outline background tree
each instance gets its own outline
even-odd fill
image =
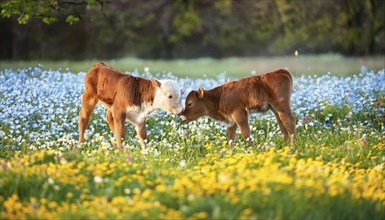
[[[342,0],[307,1],[279,0],[268,1],[262,0],[222,0],[218,1],[204,0],[129,0],[123,1],[101,0],[2,0],[0,4],[0,32],[0,59],[58,59],[113,58],[125,56],[134,56],[146,58],[189,58],[205,56],[216,57],[239,56],[280,55],[291,54],[297,49],[305,53],[325,53],[332,52],[347,55],[368,55],[385,53],[385,29],[384,25],[385,11],[385,2],[381,0],[364,0],[360,1]]]

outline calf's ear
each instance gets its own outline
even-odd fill
[[[161,86],[161,83],[153,78],[150,79],[150,80],[153,86],[156,88]]]
[[[201,99],[204,97],[204,89],[203,88],[199,88],[198,91],[198,98]]]

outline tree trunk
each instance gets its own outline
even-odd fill
[[[174,44],[171,42],[170,41],[171,26],[172,18],[172,3],[170,3],[166,5],[164,9],[164,13],[162,17],[162,39],[163,45],[161,54],[162,58],[167,59],[172,59],[173,57]]]

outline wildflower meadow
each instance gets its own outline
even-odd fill
[[[128,123],[124,150],[114,148],[114,136],[108,127],[106,119],[106,110],[101,104],[96,107],[86,134],[86,143],[79,145],[77,125],[85,72],[73,73],[66,69],[54,71],[38,66],[15,70],[1,70],[0,78],[0,219],[138,219],[144,218],[159,219],[383,219],[385,215],[385,71],[367,71],[364,67],[361,73],[340,77],[328,73],[320,76],[294,74],[294,91],[292,97],[292,106],[297,122],[297,136],[293,147],[283,142],[273,113],[251,115],[249,119],[254,146],[249,147],[238,132],[235,145],[232,149],[226,140],[225,127],[208,118],[202,118],[188,124],[181,123],[179,117],[159,110],[152,113],[147,119],[148,148],[143,152],[136,137],[135,129]],[[138,71],[131,73],[145,78],[174,79],[186,92],[183,98],[192,90],[201,87],[208,89],[233,79],[224,74],[196,79],[176,77],[169,73],[152,73],[148,69],[143,73]]]

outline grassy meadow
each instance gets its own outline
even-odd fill
[[[142,152],[133,127],[126,123],[127,136],[124,142],[125,149],[114,149],[114,136],[109,129],[105,118],[106,110],[99,104],[95,110],[86,133],[86,144],[77,144],[78,133],[77,124],[85,72],[94,62],[51,62],[37,67],[32,62],[12,63],[1,61],[0,84],[0,219],[171,219],[382,219],[385,214],[385,79],[384,64],[373,58],[376,66],[366,59],[363,64],[368,68],[361,68],[361,63],[346,61],[341,68],[333,65],[346,58],[332,55],[338,61],[333,61],[329,55],[321,58],[328,60],[328,64],[316,63],[314,58],[299,57],[295,59],[290,58],[287,65],[278,66],[283,58],[265,59],[232,59],[222,60],[213,67],[214,60],[202,59],[191,61],[170,61],[165,65],[159,61],[145,61],[130,59],[105,62],[110,65],[143,77],[172,78],[186,91],[185,97],[189,91],[202,87],[208,89],[233,79],[286,66],[294,73],[294,90],[292,98],[292,108],[297,120],[297,135],[294,146],[288,146],[282,141],[278,126],[272,113],[251,115],[249,121],[255,146],[249,147],[238,132],[235,146],[231,149],[225,137],[225,127],[208,118],[202,118],[188,124],[181,123],[179,117],[157,110],[150,115],[147,121],[148,149]],[[310,70],[307,59],[314,59]],[[135,66],[136,70],[125,66]],[[150,70],[143,72],[145,66]],[[271,64],[271,69],[264,62]]]
[[[259,73],[269,72],[276,69],[285,68],[291,71],[293,75],[322,75],[329,72],[333,75],[342,76],[352,75],[361,72],[362,66],[366,66],[369,70],[378,71],[384,68],[385,64],[385,56],[367,57],[346,57],[336,54],[310,55],[301,55],[295,56],[293,53],[293,56],[279,57],[232,58],[217,59],[207,58],[203,58],[187,60],[183,59],[169,60],[145,60],[134,58],[124,58],[104,61],[119,70],[131,72],[142,72],[147,66],[152,73],[171,73],[175,76],[182,78],[186,77],[195,79],[209,77],[209,78],[216,77],[218,74],[225,73],[230,76],[237,78],[247,76],[254,72]],[[16,70],[22,68],[28,68],[41,64],[43,69],[50,70],[70,71],[74,73],[85,72],[91,68],[98,60],[70,61],[61,60],[57,61],[46,61],[42,60],[32,61],[0,61],[0,70],[5,69],[11,69]]]

